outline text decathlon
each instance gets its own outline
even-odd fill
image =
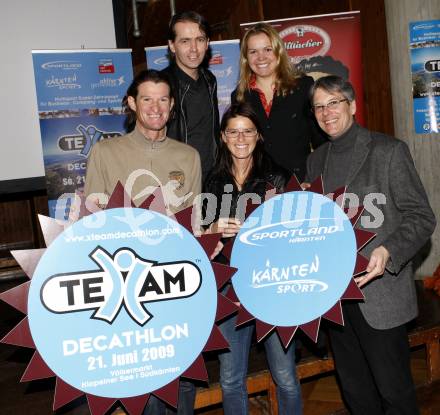
[[[181,325],[177,324],[173,325],[167,325],[162,327],[158,330],[154,328],[147,328],[143,330],[134,330],[117,333],[109,336],[105,335],[99,335],[92,337],[83,337],[75,339],[67,339],[63,341],[63,356],[70,356],[78,353],[81,354],[99,352],[116,349],[120,349],[147,344],[155,344],[189,337],[189,330],[187,322]]]

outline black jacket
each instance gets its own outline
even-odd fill
[[[237,216],[240,220],[243,220],[246,206],[238,205],[239,198],[243,195],[252,193],[258,195],[263,203],[268,185],[276,188],[277,192],[282,192],[290,177],[289,173],[284,169],[275,164],[267,155],[264,159],[262,168],[260,172],[253,172],[244,184],[240,192],[237,187],[232,176],[224,174],[218,173],[214,171],[209,174],[204,185],[203,192],[213,194],[216,198],[216,203],[204,203],[203,208],[203,217],[209,214],[213,222],[217,221],[222,214],[231,217]],[[230,193],[232,197],[230,209],[226,212],[221,212],[222,202],[222,198],[229,195]],[[225,185],[229,185],[227,189],[225,190]]]
[[[177,74],[178,69],[176,64],[173,61],[169,66],[161,71],[167,74],[173,86],[173,95],[175,100],[174,113],[167,126],[167,136],[182,142],[188,143],[188,126],[186,110],[183,101],[190,85],[182,81]],[[213,120],[212,131],[212,137],[214,144],[214,149],[217,148],[219,137],[219,117],[217,93],[217,82],[215,76],[207,69],[201,67],[199,68],[200,74],[205,79],[209,93],[211,106],[209,111],[212,111]]]
[[[282,192],[290,177],[287,171],[273,163],[267,155],[264,159],[262,170],[256,174],[253,172],[243,186],[241,191],[239,191],[232,176],[219,173],[214,171],[210,173],[204,185],[203,192],[212,194],[216,197],[203,198],[203,218],[209,217],[210,223],[206,227],[215,222],[222,216],[236,217],[242,221],[244,221],[247,197],[244,197],[239,204],[240,196],[247,194],[257,194],[263,204],[268,185],[270,185],[276,188],[277,192]],[[222,207],[222,203],[224,196],[226,201],[223,205],[228,205],[227,199],[231,195],[230,209],[226,212],[222,212]],[[227,264],[229,261],[221,252],[215,259],[216,262]],[[229,238],[224,238],[223,243],[229,242]],[[225,193],[225,186],[228,186]]]
[[[270,115],[267,117],[257,91],[251,90],[245,92],[244,100],[250,103],[256,114],[263,132],[265,149],[275,162],[297,176],[300,181],[304,179],[306,171],[306,160],[311,151],[311,147],[316,148],[328,140],[316,124],[310,111],[309,96],[310,89],[313,84],[313,79],[307,75],[298,80],[298,84],[293,92],[284,96],[274,96]],[[236,89],[231,96],[232,102],[236,102]]]

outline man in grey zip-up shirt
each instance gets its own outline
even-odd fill
[[[127,104],[130,110],[128,117],[129,129],[135,128],[125,136],[99,142],[93,148],[88,162],[85,189],[84,191],[89,200],[99,205],[105,205],[119,180],[127,193],[137,206],[156,189],[157,185],[161,187],[167,208],[172,214],[189,206],[201,191],[201,170],[199,153],[190,146],[172,139],[167,136],[166,124],[174,103],[168,77],[163,73],[152,70],[140,72],[134,79],[127,92]],[[193,413],[195,394],[195,388],[192,383],[181,381],[180,386],[178,415],[189,415]],[[149,398],[144,415],[164,415],[166,410],[165,404],[153,395]]]
[[[168,211],[174,213],[191,205],[194,199],[201,192],[201,169],[199,154],[189,146],[169,138],[166,134],[166,123],[174,103],[171,94],[169,80],[165,75],[153,70],[138,73],[127,92],[127,103],[130,109],[129,118],[130,130],[134,123],[134,130],[124,136],[99,142],[93,147],[88,162],[84,194],[100,205],[106,205],[117,183],[121,182],[130,198],[138,205],[150,195],[157,187],[161,188]]]
[[[169,31],[169,48],[172,62],[164,71],[171,79],[175,96],[175,108],[174,115],[168,123],[168,136],[177,140],[185,142],[195,148],[199,153],[202,164],[202,174],[204,179],[215,162],[215,154],[219,132],[219,118],[217,96],[217,86],[215,76],[208,70],[202,67],[205,59],[209,43],[209,26],[203,17],[194,12],[184,12],[175,15],[170,22]]]

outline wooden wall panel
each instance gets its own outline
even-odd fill
[[[32,223],[32,205],[31,200],[24,198],[14,199],[9,196],[0,201],[0,282],[23,276],[22,273],[11,256],[10,250],[32,248],[34,245],[34,229]]]
[[[332,13],[343,12],[350,10],[349,0],[297,0],[293,1],[273,0],[263,0],[263,7],[264,15],[266,20],[280,19],[283,18],[308,16]]]
[[[31,204],[30,200],[23,199],[25,200],[7,200],[1,203],[0,204],[0,248],[10,244],[32,244],[33,240],[32,223],[32,217]]]
[[[387,35],[384,0],[378,0],[366,2],[362,0],[350,0],[350,4],[351,10],[359,10],[361,13],[362,35],[362,53],[363,67],[364,99],[366,111],[365,116],[366,124],[369,129],[393,135],[394,133],[391,86],[389,66]]]
[[[40,247],[44,247],[45,245],[43,237],[38,220],[38,216],[39,214],[47,216],[49,215],[48,203],[48,199],[46,195],[38,195],[33,197],[33,216],[34,238],[36,246]]]
[[[10,250],[31,248],[44,246],[44,244],[37,217],[38,214],[48,215],[48,201],[45,192],[38,191],[19,194],[11,194],[6,197],[4,195],[0,200],[0,277],[4,268],[10,268],[16,266],[15,262],[11,259]]]
[[[257,0],[243,1],[244,0],[238,2],[235,8],[231,14],[229,19],[230,25],[230,29],[229,38],[240,38],[241,36],[240,23],[253,22],[264,20],[263,4],[261,0]]]

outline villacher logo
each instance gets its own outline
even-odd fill
[[[134,321],[142,326],[153,317],[141,304],[150,302],[172,300],[193,296],[201,286],[202,276],[198,266],[188,261],[160,263],[143,259],[130,249],[121,248],[112,256],[104,249],[98,246],[89,256],[97,265],[100,269],[53,275],[42,285],[40,295],[42,303],[51,313],[63,313],[80,312],[88,310],[96,310],[90,318],[101,320],[112,323],[123,306]]]
[[[323,56],[329,51],[331,44],[331,39],[327,32],[318,26],[308,25],[295,25],[286,28],[279,33],[280,36],[284,42],[285,47],[289,55],[294,62],[297,63],[306,57]]]

